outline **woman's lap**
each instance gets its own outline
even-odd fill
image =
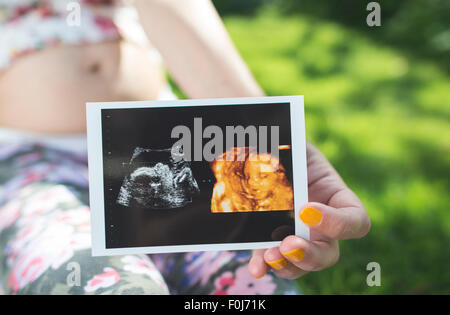
[[[279,279],[270,274],[259,280],[253,279],[247,271],[247,265],[250,253],[242,251],[207,252],[153,255],[135,255],[100,257],[92,257],[90,249],[90,216],[88,202],[87,162],[85,157],[32,144],[26,145],[0,145],[0,290],[7,294],[180,294],[275,294],[298,293],[295,282]]]

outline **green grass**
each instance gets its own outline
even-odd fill
[[[341,258],[337,265],[326,270],[309,274],[298,281],[305,293],[381,293],[385,294],[420,293],[450,293],[450,249],[450,103],[449,99],[450,77],[430,60],[420,60],[370,40],[359,33],[336,24],[299,15],[286,17],[271,10],[263,10],[253,17],[227,16],[224,22],[233,40],[258,81],[268,95],[305,95],[306,125],[307,138],[322,150],[352,189],[361,197],[372,220],[372,230],[365,239],[341,241]],[[366,265],[373,260],[381,265],[381,287],[366,286]]]

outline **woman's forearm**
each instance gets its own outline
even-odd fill
[[[135,4],[139,13],[142,24],[150,40],[160,52],[170,73],[177,83],[190,98],[263,96],[263,92],[255,80],[233,44],[220,18],[211,2],[207,0],[135,0]]]

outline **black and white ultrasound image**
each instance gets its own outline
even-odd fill
[[[187,204],[192,202],[192,197],[200,193],[198,185],[194,177],[189,163],[183,159],[181,147],[177,150],[180,157],[176,162],[173,158],[171,148],[165,149],[152,149],[137,147],[134,151],[129,163],[124,165],[127,170],[127,174],[120,189],[117,200],[118,204],[128,207],[141,207],[151,209],[171,209],[183,207]]]
[[[176,163],[171,155],[171,148],[178,139],[171,139],[172,128],[179,125],[187,126],[190,130],[194,130],[194,118],[201,116],[204,128],[209,125],[215,125],[221,127],[243,125],[280,126],[280,144],[291,144],[290,110],[288,103],[278,104],[211,106],[148,108],[102,109],[102,125],[103,176],[105,213],[105,244],[107,248],[236,243],[277,241],[294,232],[294,220],[290,211],[275,211],[231,213],[211,213],[211,198],[216,180],[209,161],[187,161],[178,158]],[[292,177],[292,158],[289,151],[280,151],[283,164]],[[203,139],[204,146],[210,139]]]

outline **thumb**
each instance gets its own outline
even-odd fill
[[[370,221],[365,209],[361,206],[356,206],[339,208],[335,208],[321,203],[312,202],[304,205],[299,213],[300,219],[313,230],[317,231],[324,235],[333,239],[340,240],[355,238],[360,238],[366,235],[370,228]]]

